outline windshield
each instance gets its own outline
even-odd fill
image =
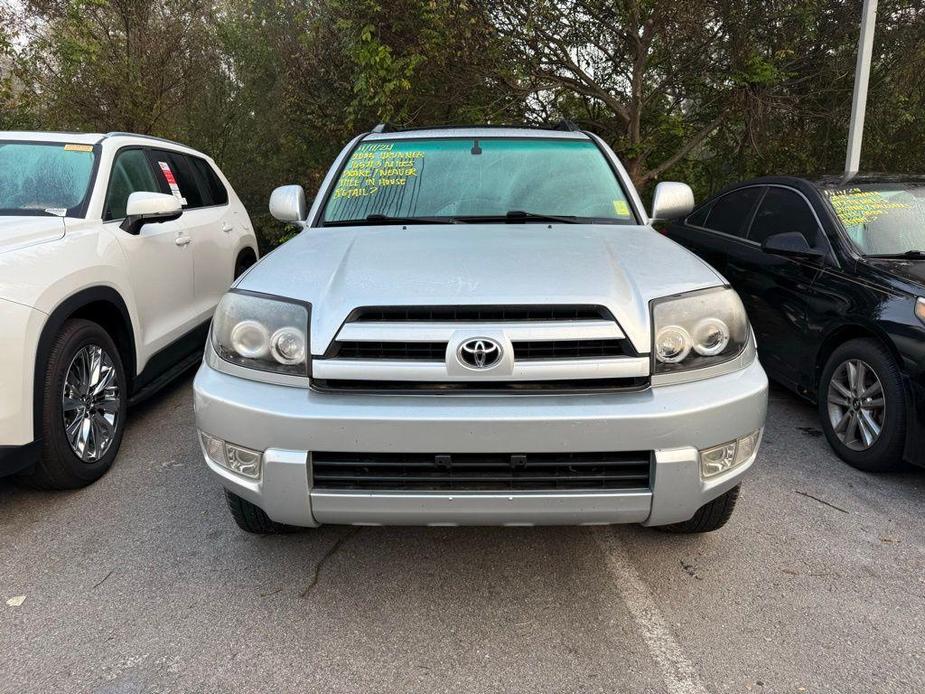
[[[448,138],[379,141],[359,144],[346,163],[327,202],[322,220],[327,224],[354,221],[389,222],[388,218],[399,218],[402,222],[427,221],[575,221],[632,224],[636,223],[626,197],[602,152],[592,141],[530,138],[518,139]]]
[[[94,168],[95,155],[92,145],[60,143],[40,143],[16,141],[0,141],[0,215],[67,215],[81,206],[89,191]]]
[[[912,254],[916,251],[925,252],[925,183],[880,183],[849,185],[844,187],[823,189],[851,240],[862,254],[870,256]]]

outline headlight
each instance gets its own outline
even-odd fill
[[[653,302],[653,374],[678,372],[708,367],[728,361],[739,355],[745,347],[749,336],[748,322],[744,308],[736,292],[726,287],[697,291],[675,297],[660,299]]]
[[[299,376],[307,376],[309,363],[308,327],[309,323],[309,310],[307,305],[284,299],[231,290],[223,297],[217,308],[212,322],[211,339],[214,350],[223,359],[231,363],[250,368]]]
[[[915,310],[916,315],[921,321],[925,322],[925,298],[918,297],[916,301]]]

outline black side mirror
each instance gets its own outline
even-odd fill
[[[771,235],[766,238],[762,244],[762,251],[769,253],[785,256],[822,258],[827,254],[823,251],[812,247],[801,232],[786,232]]]

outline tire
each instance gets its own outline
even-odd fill
[[[80,488],[93,483],[108,471],[115,459],[122,441],[127,413],[128,388],[121,356],[111,336],[99,324],[83,319],[72,319],[65,322],[51,347],[43,379],[43,405],[40,422],[42,446],[40,458],[34,467],[19,477],[22,481],[33,487],[59,490]],[[96,354],[100,355],[100,368],[94,371],[98,380],[94,382],[94,373],[86,375],[87,393],[82,395],[74,385],[80,383],[81,364],[92,365]],[[75,435],[77,447],[83,439],[83,455],[71,445]],[[99,387],[103,388],[97,395],[92,391]],[[70,406],[65,410],[65,395]],[[70,437],[67,428],[76,433]]]
[[[820,419],[825,436],[836,453],[848,464],[866,472],[886,472],[901,468],[906,435],[907,417],[905,392],[901,373],[892,356],[882,344],[872,339],[853,339],[836,348],[823,367],[817,395]],[[850,397],[844,395],[843,389],[850,384],[849,364],[855,364],[855,382],[858,383],[858,364],[864,365],[858,389],[850,389]],[[883,405],[882,409],[876,407],[878,393],[872,377],[878,382]],[[842,424],[845,413],[855,412],[853,424],[849,416],[846,424]],[[875,433],[877,423],[880,431],[871,443],[865,438]],[[839,391],[833,380],[842,387]]]
[[[679,534],[692,534],[710,532],[717,530],[725,525],[731,517],[739,495],[740,487],[736,486],[698,509],[692,518],[683,522],[657,527],[662,531]]]
[[[272,521],[261,508],[225,489],[225,496],[229,510],[237,526],[243,531],[254,534],[277,534],[295,532],[297,528]]]

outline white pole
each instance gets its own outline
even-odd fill
[[[862,12],[851,116],[849,128],[847,153],[845,168],[845,175],[848,179],[858,173],[864,125],[866,106],[877,6],[877,0],[864,0]]]

